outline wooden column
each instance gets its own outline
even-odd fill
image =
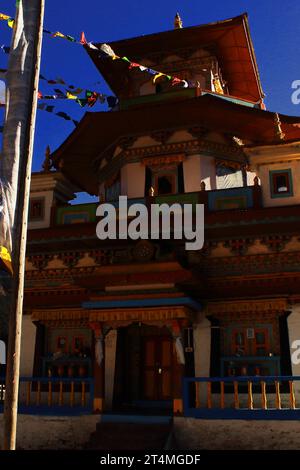
[[[94,332],[94,342],[95,346],[94,359],[94,392],[93,409],[94,413],[102,413],[104,408],[105,388],[105,359],[104,357],[105,351],[103,333],[102,324],[97,322],[89,324]]]
[[[185,365],[181,363],[179,356],[176,349],[176,342],[177,338],[181,338],[181,326],[177,320],[174,320],[172,323],[173,348],[173,381],[172,379],[173,387],[173,411],[174,415],[183,415],[183,380],[185,369]],[[184,355],[184,348],[181,353]]]

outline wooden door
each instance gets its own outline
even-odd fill
[[[143,391],[144,399],[153,400],[167,400],[171,398],[172,394],[172,341],[170,337],[164,336],[153,336],[149,337],[145,337],[143,343]]]

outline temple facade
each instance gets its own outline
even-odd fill
[[[29,382],[22,393],[28,404],[33,393],[41,401],[44,392],[46,404],[67,404],[63,394],[70,394],[70,405],[90,403],[92,412],[134,412],[184,414],[183,400],[190,400],[192,406],[214,407],[214,396],[221,397],[221,408],[226,408],[230,390],[237,409],[238,393],[244,394],[251,410],[252,389],[236,388],[236,377],[252,378],[265,385],[264,377],[300,376],[300,367],[291,360],[293,344],[300,336],[300,134],[300,119],[266,111],[246,14],[232,19],[211,24],[185,28],[114,42],[109,45],[117,55],[184,80],[187,86],[174,86],[162,77],[153,83],[153,77],[121,61],[105,58],[87,47],[87,53],[118,98],[118,105],[110,112],[87,112],[73,132],[53,154],[48,149],[43,171],[33,174],[30,201],[21,373]],[[96,235],[98,203],[70,204],[78,191],[84,191],[118,207],[119,195],[128,196],[128,204],[205,204],[205,242],[202,250],[186,251],[184,239],[99,240]],[[296,404],[300,388],[291,382],[287,393]],[[278,398],[278,383],[272,390],[262,385],[263,401],[268,391]],[[207,378],[207,385],[198,384],[185,388],[195,378]]]

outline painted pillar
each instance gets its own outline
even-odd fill
[[[111,410],[113,401],[114,382],[115,370],[116,354],[117,336],[117,331],[118,330],[114,329],[109,331],[105,338],[105,410]]]
[[[194,348],[194,352],[195,374],[196,377],[210,377],[210,368],[211,346],[211,322],[205,317],[203,313],[199,313],[196,323],[195,322],[193,326]],[[207,402],[207,383],[199,384],[199,402],[202,407],[205,407]]]
[[[94,356],[94,394],[93,409],[95,413],[102,413],[104,408],[105,388],[105,359],[104,355],[105,353],[104,342],[103,329],[101,323],[95,322],[90,325],[94,332],[95,351]]]
[[[173,344],[173,411],[174,415],[183,415],[183,380],[185,368],[185,359],[183,343],[182,339],[181,326],[178,320],[173,320],[171,328],[172,328]]]
[[[292,305],[292,311],[287,319],[290,350],[291,358],[292,376],[300,376],[300,353],[296,354],[295,351],[299,350],[300,344],[300,303]],[[296,397],[296,401],[298,401],[298,407],[300,402],[300,381],[295,381],[294,386]],[[295,342],[298,341],[298,344]]]

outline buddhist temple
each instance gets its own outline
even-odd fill
[[[48,148],[43,170],[32,175],[27,256],[21,375],[30,379],[30,385],[23,386],[23,405],[38,399],[46,405],[81,406],[93,413],[123,413],[176,416],[210,417],[212,410],[218,410],[220,416],[233,416],[244,406],[249,416],[258,408],[266,414],[269,406],[279,413],[284,404],[291,412],[300,401],[300,382],[277,378],[300,376],[300,367],[291,360],[293,342],[300,338],[300,187],[300,119],[267,110],[247,17],[245,13],[235,18],[186,28],[178,14],[173,30],[113,42],[109,45],[116,55],[182,80],[184,86],[174,86],[162,76],[154,82],[152,76],[121,61],[103,57],[97,50],[86,47],[86,52],[117,98],[117,104],[109,112],[87,112],[67,139],[53,153]],[[112,202],[117,209],[119,195],[128,196],[128,204],[204,204],[206,242],[201,250],[187,251],[180,239],[100,240],[96,236],[97,208],[100,202]],[[75,194],[81,191],[96,196],[99,202],[74,205]]]

